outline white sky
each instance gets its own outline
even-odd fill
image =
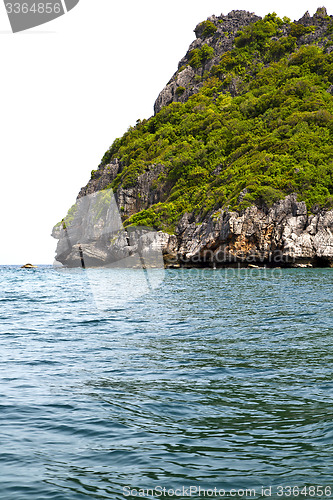
[[[0,215],[2,239],[0,246],[0,264],[49,264],[53,262],[56,243],[50,236],[51,229],[65,214],[74,201],[81,187],[87,183],[92,169],[96,169],[106,149],[138,119],[149,118],[153,113],[153,104],[158,94],[176,70],[178,63],[195,37],[193,30],[197,24],[213,14],[225,14],[234,9],[248,10],[262,16],[274,10],[280,16],[298,20],[308,9],[312,15],[321,4],[310,0],[279,1],[211,0],[169,0],[165,3],[154,0],[81,0],[79,4],[68,14],[38,28],[12,35],[3,2],[0,6],[1,79],[0,84],[0,154],[1,176]],[[328,12],[332,15],[333,10],[327,1]]]

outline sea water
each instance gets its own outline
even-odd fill
[[[217,269],[167,270],[158,287],[109,303],[105,311],[98,306],[85,273],[62,273],[50,267],[27,270],[9,266],[0,268],[0,381],[0,500],[48,500],[162,498],[333,498],[333,330],[332,297],[333,269]],[[135,279],[125,275],[126,286],[134,291]],[[114,270],[121,282],[121,271]]]

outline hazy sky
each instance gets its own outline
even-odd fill
[[[105,151],[116,137],[120,136],[139,118],[149,118],[153,113],[153,104],[158,94],[176,70],[178,62],[184,55],[195,36],[193,30],[197,23],[212,15],[226,14],[233,9],[245,9],[260,15],[275,11],[278,15],[298,19],[308,10],[312,15],[321,4],[308,0],[225,1],[209,0],[170,0],[166,2],[130,0],[80,0],[80,4],[67,14],[38,28],[17,34],[11,33],[3,1],[0,6],[1,77],[0,108],[1,145],[0,149],[1,183],[0,205],[2,241],[0,247],[0,264],[53,263],[56,242],[50,236],[53,225],[61,219],[73,203],[81,187],[87,183],[92,169],[96,169]],[[328,3],[329,14],[333,13]]]

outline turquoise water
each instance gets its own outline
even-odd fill
[[[225,490],[224,498],[245,498],[245,489],[252,489],[251,498],[264,498],[260,489],[272,487],[271,498],[290,498],[288,486],[303,488],[303,495],[291,491],[291,498],[333,498],[333,332],[332,293],[333,269],[245,270],[167,270],[162,284],[153,292],[103,312],[97,308],[84,273],[60,273],[46,266],[33,271],[4,266],[0,270],[0,380],[0,498],[4,500],[66,500],[139,498],[140,489],[152,489],[145,498],[188,498],[191,486],[192,498],[206,498],[194,488]]]

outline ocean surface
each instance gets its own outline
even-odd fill
[[[0,268],[0,500],[66,500],[143,498],[333,498],[333,330],[332,297],[333,269],[166,270],[159,284],[136,294],[141,281],[135,271],[111,270],[107,278],[117,283],[120,299],[101,302],[94,291],[94,272],[62,273],[50,267],[27,270],[9,266]]]

